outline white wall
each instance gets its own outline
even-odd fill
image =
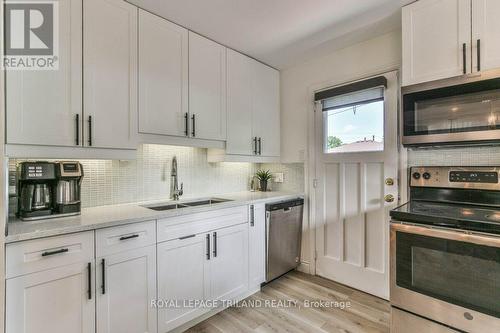
[[[316,58],[297,66],[281,71],[281,159],[283,163],[303,162],[307,157],[307,112],[311,110],[312,96],[311,89],[319,89],[334,85],[343,83],[375,74],[391,69],[400,67],[401,59],[401,31],[395,31],[334,52],[328,55]]]
[[[312,112],[313,98],[313,91],[374,75],[399,68],[401,63],[401,32],[397,30],[333,52],[327,55],[318,56],[300,65],[281,71],[281,163],[307,162],[308,142],[308,112]],[[314,234],[311,230],[307,213],[304,222],[305,226],[302,244],[302,264],[301,269],[307,272],[313,272],[312,261],[314,250]],[[309,177],[309,164],[305,163],[305,178]],[[309,188],[306,181],[306,193]],[[305,209],[309,209],[308,204]]]

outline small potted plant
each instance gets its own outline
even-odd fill
[[[270,171],[268,170],[266,171],[262,170],[258,170],[256,173],[257,178],[259,179],[260,186],[260,190],[264,192],[267,191],[267,185],[269,180],[272,179],[272,175]]]

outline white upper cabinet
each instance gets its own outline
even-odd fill
[[[279,87],[279,72],[246,56],[228,49],[227,54],[227,132],[226,155],[241,155],[259,157],[280,157],[280,120]]]
[[[136,148],[137,124],[137,7],[121,0],[85,0],[83,17],[84,27],[84,110],[85,145],[102,148]]]
[[[139,133],[178,136],[188,136],[187,122],[185,118],[188,114],[188,30],[172,23],[162,18],[139,9]]]
[[[189,112],[191,119],[191,136],[196,138],[214,140],[226,140],[226,49],[225,47],[199,35],[189,32]]]
[[[252,81],[253,75],[253,60],[235,51],[228,49],[227,52],[227,106],[228,110],[227,117],[227,132],[226,153],[240,155],[254,155],[254,142],[252,136],[252,122],[253,98],[252,93],[253,85]]]
[[[402,8],[402,47],[403,51],[402,82],[403,86],[460,75],[471,72],[471,0],[420,0]]]
[[[253,136],[257,138],[258,149],[258,154],[262,156],[280,156],[280,111],[279,72],[274,69],[255,61],[254,64],[254,84],[253,91],[254,95],[253,106],[253,117],[252,122]]]
[[[57,2],[59,13],[59,53],[58,70],[10,70],[6,72],[6,140],[8,144],[26,144],[64,146],[76,146],[81,145],[82,89],[82,0],[62,0]]]
[[[474,71],[480,71],[492,69],[500,67],[500,21],[498,17],[500,13],[500,1],[496,0],[472,0],[472,35],[473,55],[472,59]]]

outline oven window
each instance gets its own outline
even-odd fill
[[[500,248],[492,247],[457,241],[399,232],[396,233],[396,282],[398,286],[408,289],[460,306],[500,318]]]

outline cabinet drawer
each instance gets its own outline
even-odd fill
[[[100,257],[137,248],[148,246],[156,243],[156,230],[155,221],[148,221],[145,222],[116,227],[114,227],[96,230],[96,257]]]
[[[217,229],[248,222],[248,208],[246,205],[237,207],[217,210],[205,212],[158,220],[157,227],[157,237],[159,242],[180,238],[206,232]]]
[[[85,232],[20,242],[6,245],[6,278],[10,278],[26,274],[42,271],[53,268],[80,262],[93,261],[94,255],[94,231]]]

